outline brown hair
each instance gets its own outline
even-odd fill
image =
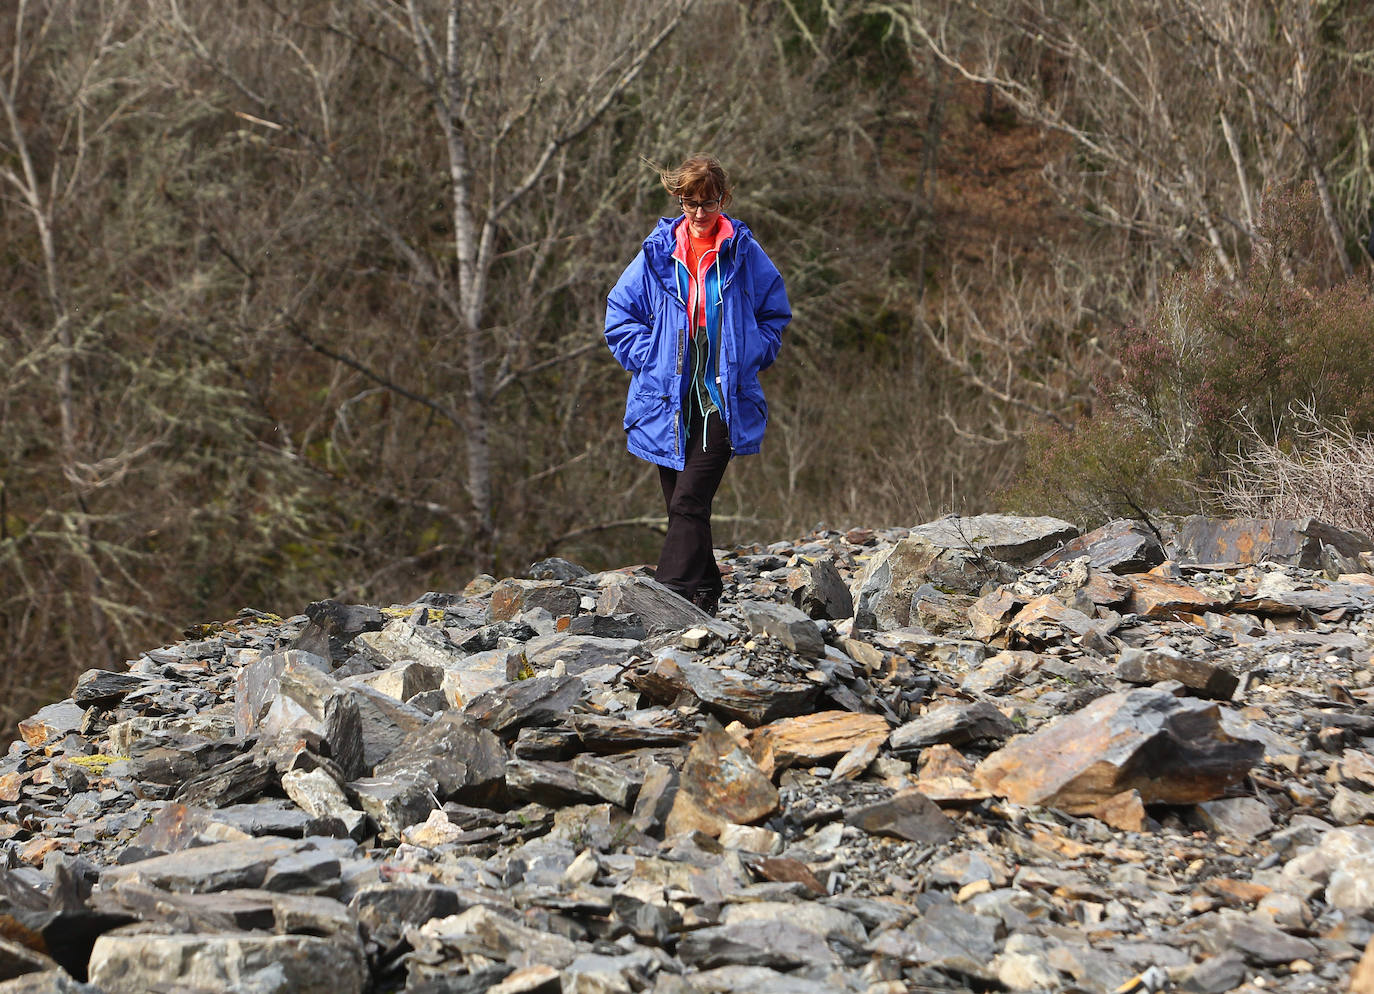
[[[721,198],[722,208],[729,204],[732,191],[724,169],[714,157],[702,154],[695,154],[687,158],[674,169],[658,169],[661,182],[671,196],[702,199]]]

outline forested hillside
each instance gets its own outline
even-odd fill
[[[64,695],[74,674],[248,605],[289,615],[322,596],[382,603],[509,572],[553,553],[599,569],[651,557],[661,510],[656,474],[623,452],[624,377],[600,339],[605,293],[657,216],[674,212],[648,162],[670,163],[697,149],[717,154],[738,183],[735,206],[785,274],[796,317],[766,385],[773,414],[763,453],[735,465],[715,506],[719,542],[770,541],[816,525],[910,524],[942,512],[1022,504],[1082,521],[1217,502],[1263,512],[1278,496],[1264,486],[1274,465],[1303,469],[1304,452],[1370,462],[1374,374],[1368,256],[1361,245],[1374,195],[1374,8],[1352,2],[959,0],[480,0],[15,0],[0,7],[0,483],[0,717]],[[1342,521],[1368,520],[1368,483]]]

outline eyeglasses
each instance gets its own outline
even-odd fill
[[[678,200],[684,213],[693,212],[699,210],[709,213],[716,213],[721,207],[722,199],[718,197],[714,199],[706,201],[693,201],[679,196]]]

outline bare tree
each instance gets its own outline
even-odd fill
[[[593,129],[629,89],[696,0],[672,0],[629,7],[609,2],[569,6],[542,0],[510,5],[412,1],[399,5],[368,0],[321,5],[305,13],[273,15],[270,31],[301,62],[315,107],[270,90],[238,67],[234,52],[216,50],[211,32],[175,0],[166,0],[168,20],[204,62],[252,107],[251,117],[292,149],[316,158],[404,264],[411,279],[426,289],[450,326],[464,383],[460,404],[436,397],[427,405],[461,430],[471,540],[481,563],[490,564],[498,535],[493,492],[493,434],[498,431],[495,398],[522,376],[570,358],[594,344],[586,340],[541,362],[527,363],[530,327],[503,322],[491,305],[495,269],[503,270],[502,291],[517,300],[537,293],[549,270],[552,251],[584,220],[561,210],[570,178],[580,167],[572,147]],[[340,39],[351,56],[389,63],[429,106],[447,180],[444,191],[451,225],[451,265],[417,240],[407,220],[390,211],[386,196],[332,150],[336,142],[348,143],[346,93],[331,85],[330,59],[340,59]],[[543,231],[534,232],[514,219],[518,209],[543,219]],[[398,383],[357,362],[354,368],[389,390]],[[525,277],[511,277],[519,259],[525,262]],[[259,35],[243,39],[246,45],[266,41]]]

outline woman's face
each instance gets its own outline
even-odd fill
[[[708,186],[693,191],[678,198],[683,214],[687,218],[693,234],[702,237],[710,235],[716,228],[722,207],[722,200],[718,192]]]

